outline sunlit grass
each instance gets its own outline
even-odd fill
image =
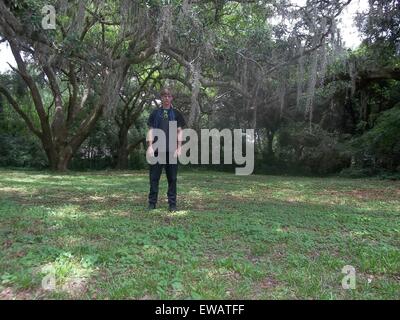
[[[178,211],[169,213],[166,198],[166,177],[161,178],[160,197],[157,210],[147,212],[148,172],[125,171],[72,172],[68,175],[46,172],[0,170],[0,242],[2,254],[0,258],[0,299],[27,298],[39,299],[50,298],[137,299],[198,299],[372,299],[400,298],[400,186],[398,182],[367,179],[319,178],[265,176],[239,177],[229,173],[205,172],[180,172],[178,180]],[[343,265],[353,265],[357,272],[357,290],[343,290],[341,286]],[[44,290],[41,285],[43,279],[51,271],[55,273],[57,289],[52,291]]]

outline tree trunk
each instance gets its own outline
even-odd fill
[[[42,144],[46,154],[47,158],[48,158],[49,168],[52,171],[57,171],[64,172],[68,170],[68,166],[72,158],[73,154],[72,148],[69,146],[64,147],[60,148],[60,147],[56,149],[59,151],[56,151],[53,145],[49,145],[47,142],[43,141],[42,140]]]
[[[49,168],[50,170],[55,171],[57,170],[58,160],[58,156],[50,139],[49,138],[42,135],[41,139],[40,139],[44,150],[46,154],[48,160]]]
[[[267,133],[267,147],[268,157],[272,159],[273,157],[274,159],[273,145],[273,141],[275,133],[274,131],[269,130]]]
[[[57,167],[57,171],[64,172],[65,172],[68,170],[68,166],[72,158],[73,154],[72,150],[70,146],[65,146],[67,147],[63,148],[59,154],[58,158]]]
[[[57,166],[57,171],[60,172],[66,172],[68,170],[68,166],[71,158],[65,157],[66,158],[60,157]]]
[[[120,148],[118,151],[117,158],[117,162],[116,169],[119,170],[127,170],[128,168],[128,158],[129,154],[127,150],[127,148]]]
[[[128,169],[129,161],[129,155],[134,149],[140,145],[140,144],[145,142],[145,138],[141,138],[138,140],[130,144],[128,142],[128,128],[125,126],[120,129],[118,149],[117,152],[116,169],[120,170],[124,170]]]
[[[0,96],[0,117],[4,116],[3,115],[3,98],[1,94]]]
[[[128,129],[126,125],[122,124],[121,128],[120,126],[119,137],[117,155],[117,160],[116,169],[120,170],[124,170],[128,169],[128,154],[129,156],[128,149]]]

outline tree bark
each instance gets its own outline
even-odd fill
[[[72,149],[68,146],[61,150],[61,151],[58,156],[57,171],[64,172],[68,170],[68,166],[73,156]]]
[[[129,153],[128,150],[128,129],[126,126],[122,125],[119,132],[119,136],[117,156],[117,160],[116,169],[120,170],[124,170],[128,169],[128,157]]]
[[[129,154],[137,147],[146,140],[144,139],[146,138],[141,138],[133,143],[129,144],[128,141],[128,129],[125,127],[120,129],[119,138],[118,149],[117,154],[116,169],[120,170],[124,170],[128,169],[129,161]]]

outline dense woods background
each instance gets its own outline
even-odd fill
[[[0,40],[11,48],[16,64],[11,71],[0,74],[0,167],[48,168],[59,171],[71,169],[140,169],[146,167],[144,144],[147,115],[159,104],[157,91],[166,84],[175,90],[175,107],[183,112],[190,128],[254,128],[256,132],[256,173],[327,174],[340,174],[354,177],[376,175],[396,179],[400,173],[400,0],[369,1],[369,9],[357,15],[356,22],[364,40],[358,48],[351,50],[343,46],[342,34],[347,31],[338,29],[338,17],[350,0],[331,1],[308,0],[303,7],[284,0],[252,1],[128,1],[84,1],[0,0]],[[43,30],[41,23],[43,18],[42,7],[49,4],[56,8],[56,29]],[[232,169],[223,165],[211,168],[222,170]]]
[[[185,300],[342,299],[398,299],[400,290],[400,180],[400,164],[400,0],[201,0],[87,0],[0,0],[0,79],[0,300],[31,299],[180,299]],[[247,176],[234,174],[234,165],[179,166],[177,211],[169,211],[165,195],[168,181],[163,174],[156,210],[148,210],[149,177],[146,163],[144,142],[149,113],[160,105],[159,92],[164,85],[172,88],[175,98],[172,105],[181,111],[190,129],[255,129],[255,174]],[[363,41],[357,46],[347,43],[349,31],[340,19],[358,3],[360,8],[354,19]]]

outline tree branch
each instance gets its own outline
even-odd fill
[[[1,86],[0,87],[0,93],[4,95],[10,104],[17,113],[23,118],[27,125],[30,130],[37,136],[41,139],[42,137],[42,132],[41,132],[37,129],[35,127],[33,123],[26,113],[20,108],[17,102],[11,95],[5,87]]]

